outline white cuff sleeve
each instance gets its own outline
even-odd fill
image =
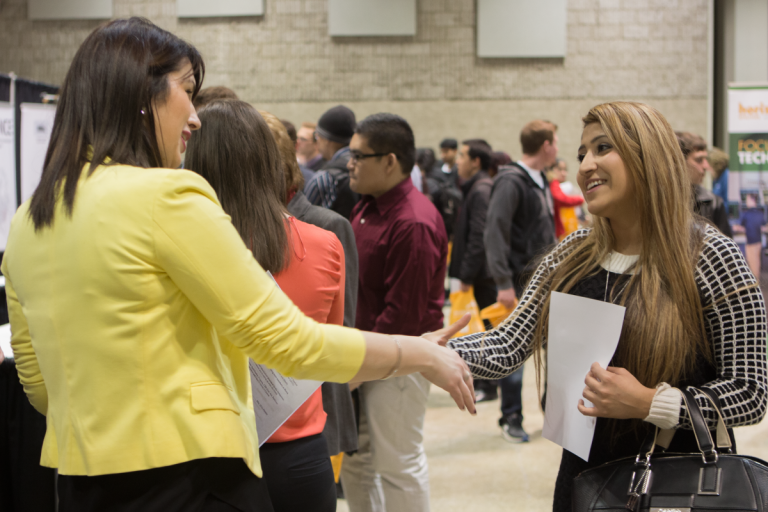
[[[649,414],[644,420],[653,424],[662,429],[668,429],[675,428],[679,423],[680,412],[682,399],[682,394],[680,390],[672,387],[666,383],[657,384],[657,390],[652,402]]]

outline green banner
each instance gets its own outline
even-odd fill
[[[768,132],[761,133],[729,133],[729,147],[730,169],[733,171],[761,171],[768,170]]]

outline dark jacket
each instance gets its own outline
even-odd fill
[[[289,213],[302,221],[334,233],[342,244],[345,256],[344,325],[353,328],[356,312],[358,273],[359,269],[357,248],[351,224],[338,214],[327,209],[311,204],[300,190],[288,204]],[[358,433],[353,403],[348,384],[326,383],[322,385],[323,408],[327,415],[326,425],[323,431],[331,454],[335,455],[341,452],[352,452],[357,450]]]
[[[435,180],[440,183],[449,183],[455,184],[457,181],[458,172],[455,163],[452,167],[450,173],[446,173],[442,171],[442,166],[445,164],[439,160],[427,174],[427,176]]]
[[[306,166],[311,171],[315,172],[322,168],[327,162],[328,161],[321,157],[319,159],[312,161],[308,162]]]
[[[352,191],[349,185],[349,172],[347,168],[347,164],[350,158],[350,151],[343,151],[330,161],[326,162],[321,169],[327,171],[334,179],[336,191],[336,199],[330,208],[349,221],[352,210],[360,199],[360,195]]]
[[[695,211],[710,222],[722,232],[726,236],[733,238],[732,230],[728,218],[728,214],[723,201],[720,197],[707,190],[700,185],[694,185],[695,207]]]
[[[486,217],[491,195],[493,183],[486,171],[480,171],[460,187],[465,197],[460,209],[454,231],[454,237],[449,276],[456,278],[467,284],[490,280],[483,237],[486,224]]]
[[[430,171],[426,176],[426,180],[428,191],[428,196],[440,213],[444,223],[445,230],[449,240],[453,239],[455,226],[459,212],[460,207],[463,200],[463,195],[458,185],[458,172],[455,164],[452,168],[451,173],[444,173],[441,169],[443,162],[438,162]]]
[[[501,167],[494,181],[487,216],[484,237],[489,271],[499,289],[503,290],[514,287],[517,294],[521,294],[528,275],[534,270],[535,260],[556,244],[554,217],[554,203],[547,180],[543,175],[544,189],[540,188],[523,168],[514,162],[512,165]]]

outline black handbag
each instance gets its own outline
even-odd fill
[[[658,428],[645,440],[637,457],[620,459],[582,472],[574,480],[572,499],[572,512],[612,511],[659,512],[768,512],[768,463],[758,458],[731,453],[731,443],[722,416],[717,397],[711,390],[705,390],[719,416],[716,448],[704,418],[692,394],[683,389],[684,401],[689,413],[700,453],[654,453],[659,432]]]

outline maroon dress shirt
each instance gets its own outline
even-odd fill
[[[441,328],[443,324],[444,283],[447,257],[447,237],[442,218],[430,200],[415,188],[408,178],[378,198],[365,195],[352,212],[352,223],[359,255],[359,283],[357,313],[355,327],[362,330],[390,334],[418,335]]]

